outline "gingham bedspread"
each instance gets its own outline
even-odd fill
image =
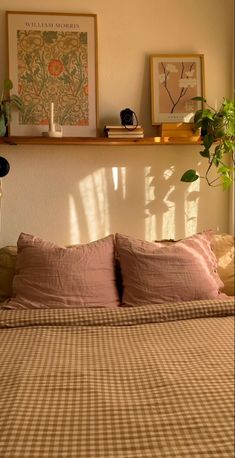
[[[24,310],[18,311],[0,310],[0,458],[55,458],[69,457],[84,458],[207,457],[233,457],[233,410],[234,406],[233,389],[234,384],[233,371],[233,300],[218,303],[211,301],[112,309]]]

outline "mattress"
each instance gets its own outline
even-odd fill
[[[82,458],[213,457],[234,457],[234,432],[234,360],[233,356],[234,340],[234,300],[222,301],[213,300],[140,306],[129,308],[119,307],[115,309],[99,308],[12,310],[0,310],[0,458],[36,458]]]

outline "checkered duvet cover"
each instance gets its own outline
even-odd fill
[[[132,308],[104,309],[77,309],[0,311],[0,457],[19,458],[79,458],[212,457],[234,457],[233,436],[234,381],[233,374],[233,319],[234,311],[233,300],[220,302],[213,301],[141,306]]]

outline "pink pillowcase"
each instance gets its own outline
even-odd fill
[[[115,269],[114,236],[112,235],[91,243],[66,248],[32,235],[22,233],[19,237],[17,245],[18,249],[16,268],[16,274],[13,281],[13,296],[6,308],[16,309],[21,308],[58,308],[83,306],[90,307],[113,307],[119,305],[119,298],[115,280]]]
[[[123,279],[123,305],[133,306],[145,304],[195,300],[204,299],[215,299],[219,297],[219,290],[224,286],[217,273],[217,262],[214,253],[212,252],[210,242],[212,234],[209,232],[204,232],[166,246],[161,243],[157,243],[136,239],[132,237],[120,234],[116,234],[116,238],[117,252],[120,258],[120,262]]]

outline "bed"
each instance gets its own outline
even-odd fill
[[[158,303],[133,304],[128,306],[100,306],[88,307],[80,303],[64,307],[53,302],[53,307],[34,306],[26,308],[23,296],[16,296],[11,307],[6,306],[0,307],[0,458],[61,458],[86,458],[209,457],[232,458],[234,454],[234,357],[234,298],[230,297]],[[21,290],[16,281],[16,289]],[[48,294],[43,298],[48,301]]]

